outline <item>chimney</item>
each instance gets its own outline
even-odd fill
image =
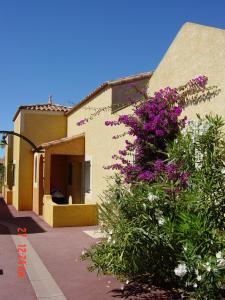
[[[51,95],[49,96],[48,97],[48,104],[52,105],[52,95]]]

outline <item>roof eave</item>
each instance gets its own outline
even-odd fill
[[[97,88],[87,96],[81,100],[78,104],[74,105],[69,111],[65,113],[66,117],[70,115],[81,107],[85,104],[87,103],[94,97],[108,87],[111,87],[120,85],[148,78],[150,79],[153,74],[153,72],[146,72],[148,73],[143,73],[143,75],[137,75],[136,77],[132,76],[123,79],[108,81],[104,83]]]
[[[38,112],[42,111],[40,112],[48,112],[51,110],[35,110],[27,109],[27,106],[19,106],[13,118],[13,122],[15,122],[15,120],[16,120],[18,116],[22,109],[23,110],[30,111],[35,112],[33,111],[37,112],[40,111]],[[53,111],[51,112],[59,113],[63,115],[64,115],[68,112],[64,111]]]
[[[68,116],[77,110],[83,105],[85,104],[94,97],[98,94],[104,90],[109,87],[109,82],[106,82],[104,83],[100,86],[97,88],[87,96],[81,100],[78,104],[74,105],[69,111],[64,114],[67,116]]]
[[[75,139],[82,138],[86,137],[85,136],[85,133],[79,133],[81,134],[74,135],[70,137],[66,137],[56,140],[51,141],[46,143],[40,144],[42,145],[37,146],[37,150],[44,150],[57,145],[64,143],[69,142]]]

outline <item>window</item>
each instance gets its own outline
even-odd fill
[[[91,167],[91,162],[89,161],[85,161],[84,166],[84,192],[86,193],[90,193],[91,189],[90,187]]]
[[[114,113],[118,111],[131,104],[131,99],[132,101],[136,101],[141,99],[145,96],[142,95],[140,91],[145,90],[147,89],[149,78],[141,78],[143,79],[135,80],[133,81],[134,87],[130,87],[130,83],[126,83],[120,84],[113,86],[112,91],[112,113]]]
[[[73,167],[71,161],[68,165],[68,185],[70,185],[71,187],[72,183],[72,173]]]

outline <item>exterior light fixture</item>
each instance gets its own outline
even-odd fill
[[[0,134],[2,134],[2,139],[0,143],[0,147],[3,148],[7,145],[6,139],[7,135],[13,135],[23,139],[24,140],[31,145],[34,152],[40,152],[40,151],[37,147],[33,142],[23,135],[13,131],[0,131]]]
[[[4,149],[7,144],[6,137],[7,139],[7,135],[5,133],[4,135],[3,133],[2,138],[0,142],[0,148],[3,149]]]

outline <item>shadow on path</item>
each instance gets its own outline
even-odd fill
[[[121,289],[115,289],[111,291],[112,295],[112,297],[124,299],[141,300],[178,300],[183,299],[180,294],[171,290],[164,289],[157,287],[153,285],[150,285],[139,282],[132,282],[131,284],[125,285],[123,290]]]
[[[10,233],[11,234],[16,235],[18,234],[17,229],[17,227],[24,227],[27,229],[27,233],[30,234],[45,232],[45,230],[40,226],[35,221],[31,216],[15,217],[11,212],[8,206],[2,197],[0,197],[0,223],[2,219],[2,221],[6,221],[11,224],[16,226],[14,228]],[[0,235],[5,234],[9,234],[8,227],[7,229],[4,225],[0,224]]]

